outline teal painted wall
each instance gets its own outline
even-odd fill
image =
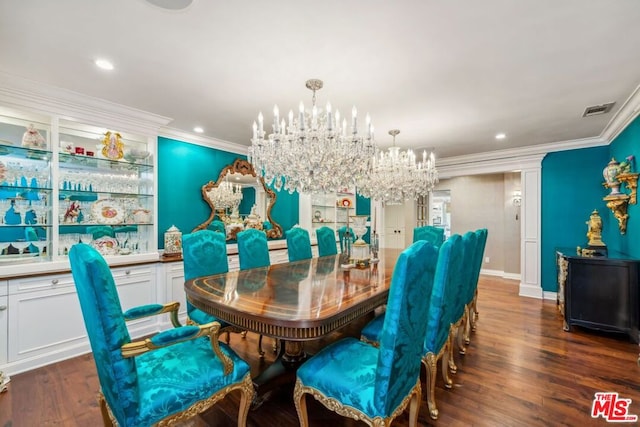
[[[371,218],[370,215],[371,213],[371,206],[370,199],[363,196],[356,192],[356,215],[367,215],[370,222]],[[366,233],[363,238],[368,244],[370,241],[371,227],[369,227]]]
[[[607,209],[607,217],[612,226],[608,227],[603,230],[603,240],[608,247],[610,249],[625,253],[634,258],[640,258],[640,206],[637,204],[628,206],[628,212],[627,231],[625,235],[621,235],[617,226],[617,222],[610,210]],[[639,173],[638,164],[640,153],[640,116],[638,116],[613,140],[609,147],[610,148],[609,157],[606,162],[602,165],[603,168],[612,156],[618,161],[623,161],[626,157],[631,155],[635,156],[633,171]],[[603,190],[603,196],[607,194],[607,191]],[[628,192],[623,187],[622,191]]]
[[[201,193],[201,187],[209,181],[216,181],[221,170],[237,158],[247,157],[236,154],[171,139],[158,137],[158,248],[164,248],[164,232],[173,224],[185,234],[208,219],[210,212],[210,207],[203,199]]]
[[[187,233],[208,219],[210,212],[209,205],[202,199],[201,187],[208,182],[217,180],[219,174],[222,169],[238,158],[246,159],[246,156],[163,137],[158,137],[158,245],[160,249],[164,248],[164,232],[172,225],[178,227],[183,233]],[[276,192],[277,201],[272,210],[272,218],[286,230],[298,223],[299,210],[298,193],[290,194],[286,192]]]
[[[608,161],[609,146],[591,148],[550,153],[546,155],[542,162],[541,183],[541,264],[542,286],[544,291],[557,291],[557,277],[555,259],[555,248],[560,247],[574,248],[587,245],[587,228],[586,223],[592,211],[596,208],[603,220],[603,230],[618,226],[616,221],[612,224],[602,199],[606,193],[602,185],[603,180],[602,171]]]

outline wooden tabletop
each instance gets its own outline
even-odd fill
[[[186,281],[185,286],[187,297],[193,305],[210,314],[237,327],[264,335],[287,340],[300,341],[311,340],[325,335],[341,327],[381,305],[385,304],[388,296],[391,274],[400,250],[388,249],[380,252],[380,262],[363,269],[355,268],[345,269],[340,265],[339,255],[274,265],[269,267],[259,268],[201,277]]]

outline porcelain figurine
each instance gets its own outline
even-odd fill
[[[27,128],[23,135],[22,140],[22,146],[31,148],[42,149],[46,149],[46,141],[44,137],[38,131],[32,123]]]

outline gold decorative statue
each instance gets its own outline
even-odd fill
[[[588,226],[587,236],[588,240],[588,247],[601,246],[606,246],[602,240],[602,220],[597,210],[594,209],[590,216],[590,219],[586,223]]]

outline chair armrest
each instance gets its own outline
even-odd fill
[[[126,322],[137,319],[169,312],[173,326],[177,328],[181,326],[178,318],[178,314],[180,303],[178,302],[172,302],[164,304],[150,304],[134,307],[123,313]]]
[[[223,364],[225,376],[233,370],[233,361],[220,349],[219,342],[219,331],[221,326],[219,322],[212,322],[204,325],[192,326],[183,326],[161,332],[149,338],[140,341],[136,341],[125,344],[121,347],[122,356],[126,358],[134,357],[150,351],[206,336],[209,337],[212,349]]]

